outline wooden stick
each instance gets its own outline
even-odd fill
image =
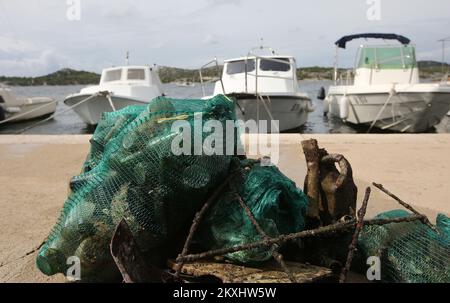
[[[240,205],[244,210],[247,216],[250,220],[252,224],[265,241],[269,240],[270,238],[261,227],[257,221],[253,214],[247,205],[239,194],[235,188],[237,198]],[[288,277],[292,283],[297,283],[297,282],[294,276],[285,263],[284,260],[283,256],[278,251],[279,248],[277,244],[273,244],[272,247],[271,247],[273,251],[272,255],[286,273]]]
[[[237,173],[236,171],[228,176],[225,180],[213,193],[207,201],[203,206],[200,211],[196,213],[187,238],[181,253],[177,259],[178,260],[187,254],[189,248],[193,239],[194,235],[200,224],[203,217],[209,209],[212,204],[216,201],[218,197],[228,185],[231,180]],[[175,276],[178,278],[181,272],[183,265],[183,261],[177,261],[176,270]]]
[[[354,234],[352,240],[350,244],[348,253],[346,263],[341,273],[339,283],[345,283],[347,274],[350,269],[353,258],[354,253],[356,250],[357,243],[359,235],[364,225],[364,218],[366,214],[368,203],[370,196],[371,190],[369,186],[366,190],[364,199],[361,207],[358,213],[358,219]]]
[[[385,188],[384,188],[382,184],[372,183],[374,186],[395,200],[404,207],[414,213],[414,214],[423,216],[423,223],[430,227],[433,230],[438,233],[439,233],[438,229],[431,223],[427,217],[419,212],[415,209],[409,204],[400,199],[400,198]]]
[[[282,235],[278,237],[267,240],[259,241],[227,248],[218,249],[196,254],[192,254],[184,256],[180,256],[177,258],[177,262],[190,262],[211,257],[225,255],[231,253],[263,247],[269,247],[275,244],[281,244],[296,239],[312,237],[344,231],[355,227],[357,223],[355,220],[345,222],[337,223],[323,227],[320,227],[316,229],[304,231],[287,235]],[[383,225],[396,223],[411,222],[420,220],[424,220],[422,215],[412,215],[410,216],[401,218],[375,219],[364,221],[364,225]]]

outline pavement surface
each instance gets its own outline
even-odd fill
[[[35,266],[35,261],[37,250],[54,225],[68,193],[68,182],[71,177],[79,173],[89,148],[90,135],[71,135],[57,136],[25,135],[20,136],[2,135],[0,141],[0,231],[0,282],[66,282],[62,275],[48,277],[40,273]],[[387,188],[428,216],[433,223],[438,212],[450,215],[450,188],[448,184],[450,177],[450,161],[446,160],[450,153],[450,135],[444,134],[409,135],[354,135],[309,135],[287,134],[280,137],[279,161],[277,166],[301,188],[306,172],[306,166],[300,143],[304,139],[313,137],[319,141],[320,147],[325,148],[331,153],[341,153],[349,160],[353,168],[354,178],[359,190],[357,201],[361,202],[364,190],[372,182],[381,183]],[[368,210],[368,216],[372,216],[382,211],[401,208],[398,204],[374,187]]]

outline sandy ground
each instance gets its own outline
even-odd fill
[[[0,282],[65,282],[64,276],[60,275],[49,277],[42,275],[35,267],[36,251],[55,223],[68,191],[68,182],[71,177],[79,172],[88,150],[90,136],[6,136],[0,136],[0,231]],[[319,142],[320,146],[325,148],[331,153],[343,153],[353,166],[355,180],[359,189],[358,201],[362,199],[364,188],[374,181],[382,184],[429,216],[433,221],[439,211],[450,215],[449,193],[450,163],[447,158],[450,151],[450,135],[313,135]],[[300,141],[311,136],[291,135],[281,135],[279,168],[301,187],[306,171],[303,154],[301,150]],[[395,202],[374,188],[368,215],[373,215],[381,211],[400,208]]]

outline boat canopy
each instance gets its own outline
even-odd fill
[[[396,40],[405,45],[408,45],[411,41],[407,38],[403,36],[395,34],[391,34],[371,33],[367,33],[363,34],[358,34],[345,36],[340,39],[334,43],[340,48],[346,49],[346,44],[351,41],[357,39],[366,38],[381,39],[392,40]]]
[[[358,68],[365,68],[388,69],[407,69],[414,68],[416,64],[415,48],[412,46],[405,46],[391,47],[387,46],[379,47],[366,46],[361,49],[359,60]]]

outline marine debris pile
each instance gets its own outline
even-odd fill
[[[285,282],[346,281],[349,270],[366,273],[366,259],[377,255],[381,261],[381,281],[408,282],[450,282],[450,219],[440,214],[436,227],[407,204],[401,201],[412,213],[400,211],[391,212],[366,221],[365,214],[370,196],[370,187],[366,191],[361,208],[356,210],[357,192],[350,163],[341,155],[329,154],[314,140],[302,141],[308,171],[303,191],[273,165],[266,166],[266,161],[248,159],[237,152],[241,146],[237,130],[209,146],[223,148],[224,153],[212,154],[206,149],[197,150],[198,145],[206,146],[212,132],[198,132],[195,123],[219,122],[226,129],[225,122],[236,120],[233,101],[220,95],[208,100],[179,100],[160,97],[151,101],[148,106],[133,106],[114,112],[104,114],[91,140],[91,148],[80,175],[73,177],[70,183],[71,191],[56,225],[40,250],[36,261],[38,268],[46,275],[62,274],[69,275],[68,259],[75,257],[80,261],[80,280],[85,281],[112,282],[177,282],[213,279],[223,282]],[[180,146],[188,153],[173,154],[173,145],[181,135],[180,129],[172,126],[179,121],[184,121],[189,139],[200,138],[200,143]],[[377,184],[381,190],[388,191]]]

